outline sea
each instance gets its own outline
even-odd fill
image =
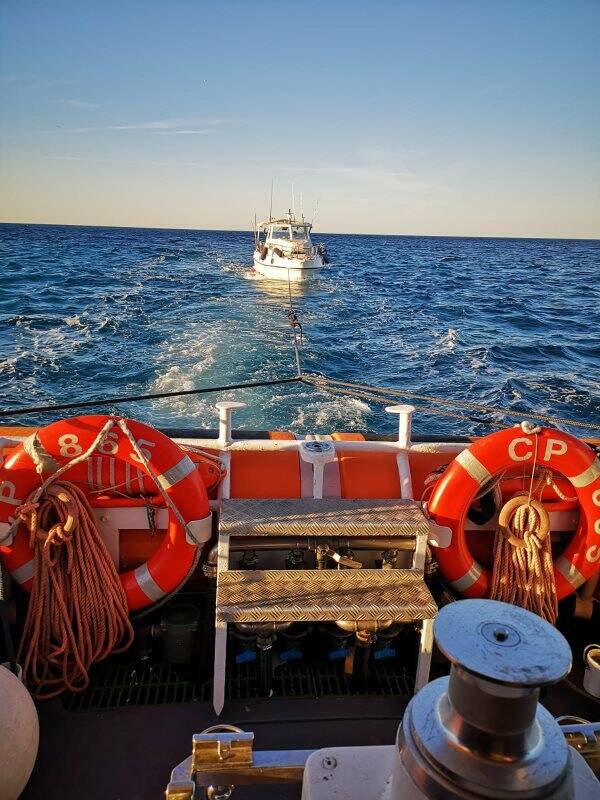
[[[252,233],[244,232],[2,224],[0,232],[0,424],[40,424],[75,412],[37,412],[19,416],[15,409],[120,396],[170,392],[289,377],[297,372],[288,315],[290,302],[302,325],[301,360],[305,372],[452,401],[481,404],[499,411],[472,410],[408,398],[416,407],[414,431],[426,435],[483,434],[538,413],[581,422],[583,427],[562,426],[578,435],[597,433],[600,422],[600,241],[324,234],[314,233],[314,242],[326,244],[331,262],[314,282],[293,285],[267,280],[252,271]],[[359,430],[393,434],[397,424],[380,403],[363,398],[332,394],[304,384],[292,383],[194,396],[109,404],[93,412],[119,413],[165,428],[216,428],[215,401],[234,398],[247,404],[235,414],[235,428],[289,430],[301,434]]]

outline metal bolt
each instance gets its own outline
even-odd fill
[[[231,798],[233,791],[234,786],[216,786],[212,785],[206,788],[206,796],[207,800],[228,800]]]
[[[321,763],[322,769],[335,769],[337,765],[337,760],[333,757],[329,756],[324,758]]]

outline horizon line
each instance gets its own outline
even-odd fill
[[[518,240],[573,241],[582,241],[587,242],[600,241],[600,235],[592,237],[544,236],[527,235],[523,236],[503,235],[465,234],[431,234],[409,233],[361,233],[345,231],[320,231],[317,235],[330,236],[370,236],[404,238],[448,238]],[[209,232],[252,233],[252,229],[210,228],[176,227],[95,224],[13,221],[0,220],[0,225],[11,225],[53,227],[102,228],[120,230],[149,230]]]

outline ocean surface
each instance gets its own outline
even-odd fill
[[[333,262],[314,283],[292,286],[292,301],[304,327],[303,368],[340,379],[398,387],[446,399],[458,399],[521,412],[523,418],[536,411],[600,426],[600,241],[316,235],[313,241],[326,243]],[[295,367],[288,317],[288,285],[259,277],[252,271],[252,241],[250,232],[131,229],[0,224],[0,406],[5,409],[125,394],[171,391],[294,375]],[[231,395],[249,405],[235,416],[236,427],[294,430],[299,433],[364,430],[395,432],[396,423],[380,406],[344,396],[332,396],[298,384],[235,391],[229,395],[175,398],[124,405],[110,409],[164,427],[216,427],[215,401]],[[487,433],[504,422],[500,414],[466,412],[457,418],[433,414],[419,402],[414,427],[418,433]],[[14,418],[8,412],[0,422],[27,424],[51,421],[56,413]]]

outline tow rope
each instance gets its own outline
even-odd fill
[[[133,630],[128,614],[127,599],[115,566],[101,537],[91,508],[83,491],[67,481],[57,482],[45,486],[44,496],[37,498],[37,489],[17,511],[18,518],[27,525],[36,565],[32,590],[17,658],[22,665],[26,682],[34,687],[34,696],[41,699],[54,697],[65,691],[82,692],[89,684],[89,670],[92,664],[113,653],[125,650],[133,641]]]

